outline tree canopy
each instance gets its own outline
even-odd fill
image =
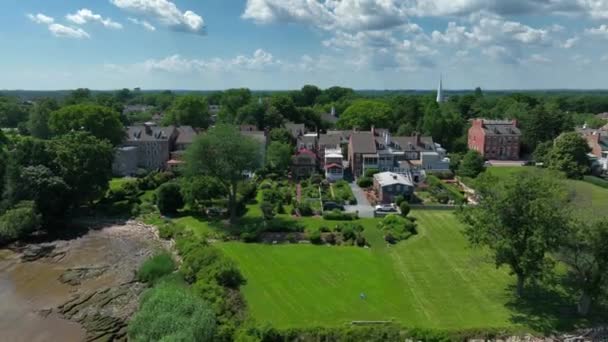
[[[484,164],[485,162],[483,156],[478,152],[474,150],[469,150],[464,156],[460,162],[457,172],[458,176],[465,177],[474,178],[476,177],[485,170]]]
[[[582,176],[590,171],[590,162],[587,155],[591,150],[586,140],[578,132],[569,132],[562,134],[556,138],[551,148],[548,152],[545,158],[546,166],[550,169],[564,172],[570,178],[582,178]]]
[[[54,134],[60,135],[72,132],[83,131],[88,132],[97,138],[107,140],[114,145],[120,144],[123,140],[125,135],[123,124],[121,123],[119,113],[103,106],[87,103],[67,106],[51,113],[49,120],[49,127]]]
[[[382,127],[388,127],[390,122],[392,111],[391,107],[387,104],[385,102],[373,100],[357,100],[341,114],[338,122],[338,126],[347,129],[355,127],[363,130],[367,130],[374,126],[381,128]]]
[[[208,104],[205,97],[198,95],[187,95],[178,97],[176,101],[173,103],[165,117],[165,124],[182,125],[188,125],[193,127],[206,129],[210,123],[210,115],[208,109]]]

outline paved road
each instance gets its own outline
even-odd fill
[[[357,205],[345,205],[345,212],[359,212],[359,217],[374,217],[374,207],[370,205],[367,199],[363,190],[353,181],[350,186],[354,195],[357,200]]]

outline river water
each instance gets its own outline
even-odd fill
[[[0,249],[0,342],[8,341],[12,342],[23,341],[33,342],[44,341],[84,341],[87,337],[87,331],[77,322],[66,319],[57,308],[68,301],[75,295],[92,293],[101,289],[109,288],[132,283],[137,269],[145,259],[162,247],[152,230],[136,223],[119,224],[92,231],[82,236],[68,241],[58,241],[51,243],[55,247],[52,253],[45,257],[31,262],[22,261],[21,254],[5,249]],[[117,307],[113,307],[110,314],[125,320],[137,309],[137,295],[129,300],[121,300]],[[97,273],[85,273],[74,276],[66,277],[68,270],[103,270]],[[96,309],[92,303],[92,308],[84,308],[89,312]]]

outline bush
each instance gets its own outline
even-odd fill
[[[217,249],[206,246],[205,247],[193,249],[183,256],[183,261],[181,267],[184,277],[188,282],[193,283],[199,275],[200,271],[209,269],[214,264],[218,262],[223,257]]]
[[[323,217],[326,220],[349,221],[356,220],[358,217],[356,213],[346,213],[336,209],[334,209],[334,210],[326,212],[324,212]]]
[[[379,173],[379,170],[377,169],[369,169],[365,171],[364,176],[368,178],[372,178],[375,174]]]
[[[301,216],[311,216],[315,213],[314,212],[312,208],[309,203],[304,202],[297,204],[297,209],[298,209]]]
[[[399,207],[401,212],[401,216],[406,217],[407,217],[410,211],[410,207],[408,203],[404,201],[399,205]]]
[[[384,232],[385,236],[385,240],[390,243],[395,243],[407,239],[416,233],[416,224],[410,220],[400,216],[396,215],[388,215],[381,221],[379,225],[380,229]]]
[[[394,197],[394,202],[397,206],[401,206],[402,203],[405,202],[406,199],[405,198],[403,195],[398,195]]]
[[[322,242],[321,233],[317,230],[311,231],[308,235],[311,242],[311,243],[316,244],[321,244]]]
[[[368,188],[372,186],[373,184],[373,179],[369,177],[362,177],[357,180],[357,184],[362,188]]]
[[[128,328],[128,336],[131,341],[214,341],[216,329],[216,318],[209,304],[194,294],[187,288],[182,285],[169,282],[164,282],[147,291],[143,296],[139,310],[130,322]]]
[[[176,235],[177,231],[177,227],[174,223],[169,221],[170,222],[165,222],[159,225],[157,225],[157,228],[159,232],[159,237],[162,239],[171,239]]]
[[[13,208],[6,211],[0,218],[0,244],[1,244],[24,238],[41,227],[42,218],[35,208],[34,202],[21,202]]]
[[[245,283],[245,279],[236,265],[232,260],[223,257],[206,269],[202,270],[206,276],[212,277],[219,285],[235,289],[244,284]],[[204,278],[199,275],[196,277],[199,279]]]
[[[362,247],[366,246],[367,242],[363,235],[359,234],[356,239],[356,245],[360,247]]]
[[[330,244],[333,245],[336,243],[336,237],[334,233],[330,233],[325,236],[325,241]]]
[[[184,201],[180,189],[179,185],[175,183],[167,183],[160,186],[157,191],[156,196],[156,203],[158,208],[162,214],[175,214],[180,209],[184,207]]]
[[[174,261],[171,255],[167,253],[163,253],[152,257],[145,261],[141,266],[138,271],[137,276],[138,281],[153,284],[161,278],[171,273],[175,270],[176,266]]]

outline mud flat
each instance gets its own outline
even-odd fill
[[[155,229],[134,221],[109,225],[90,230],[78,238],[29,245],[10,249],[0,249],[0,326],[0,341],[100,341],[125,339],[127,322],[137,308],[139,296],[146,287],[135,280],[136,271],[146,258],[169,246],[158,238]]]

